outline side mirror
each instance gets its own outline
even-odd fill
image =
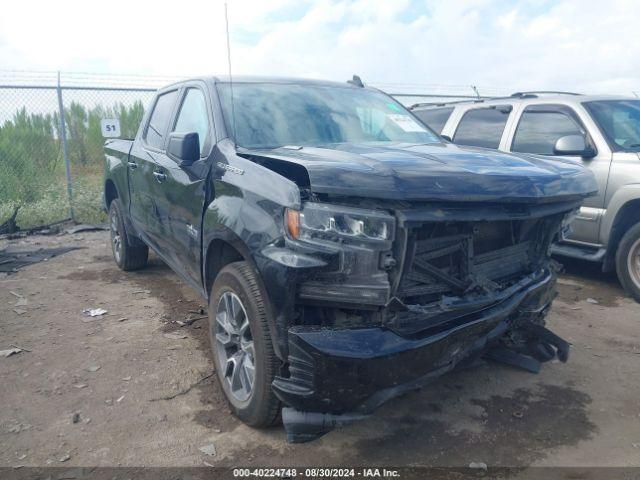
[[[582,135],[568,135],[559,138],[556,142],[554,148],[554,154],[559,155],[590,157],[596,156],[593,148],[587,145],[585,137]]]
[[[169,136],[167,151],[168,156],[180,164],[180,166],[189,166],[191,165],[200,158],[200,152],[199,135],[195,132],[182,133],[172,132]]]

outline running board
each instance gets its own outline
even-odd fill
[[[600,247],[602,248],[593,247],[593,248],[567,244],[567,243],[560,244],[556,243],[551,246],[551,253],[555,255],[579,259],[594,262],[601,262],[604,258],[606,254],[606,248]]]

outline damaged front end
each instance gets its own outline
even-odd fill
[[[542,362],[557,358],[567,361],[569,345],[544,327],[544,318],[554,298],[557,267],[549,256],[549,246],[562,225],[563,219],[579,205],[578,201],[537,204],[389,204],[375,210],[308,202],[301,212],[287,212],[285,220],[288,237],[285,247],[277,252],[289,251],[306,268],[294,268],[287,276],[296,292],[291,324],[287,326],[287,365],[273,383],[274,391],[284,404],[283,419],[289,442],[310,441],[340,424],[363,418],[388,399],[419,387],[457,366],[470,364],[484,356],[537,372]]]

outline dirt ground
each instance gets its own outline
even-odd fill
[[[353,465],[390,465],[467,466],[471,462],[483,462],[490,466],[640,466],[640,306],[626,297],[613,276],[605,276],[589,264],[570,263],[560,282],[560,293],[548,321],[554,331],[574,344],[569,364],[547,363],[538,376],[494,363],[450,374],[429,387],[387,403],[370,419],[331,433],[311,444],[287,445],[282,426],[259,432],[243,425],[231,415],[214,377],[204,318],[182,328],[176,321],[200,317],[204,302],[154,255],[147,270],[131,273],[120,272],[112,260],[105,231],[72,235],[30,237],[10,243],[19,247],[78,245],[79,249],[8,275],[0,273],[0,350],[16,345],[25,351],[0,360],[0,466],[197,466],[207,464],[230,466]],[[85,308],[105,308],[109,313],[93,318],[82,314]],[[216,455],[204,455],[198,448],[214,443]]]

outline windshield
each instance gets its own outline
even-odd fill
[[[232,137],[235,130],[236,144],[248,148],[274,148],[282,146],[314,146],[339,143],[380,142],[434,143],[440,141],[437,136],[417,120],[401,105],[388,96],[376,91],[349,87],[267,83],[233,83],[234,112],[231,106],[231,89],[228,83],[218,84],[218,88],[227,130]],[[235,129],[233,123],[233,113],[235,113]]]
[[[616,150],[635,151],[640,151],[640,100],[608,100],[602,101],[585,102],[585,106],[589,111],[609,141]]]

